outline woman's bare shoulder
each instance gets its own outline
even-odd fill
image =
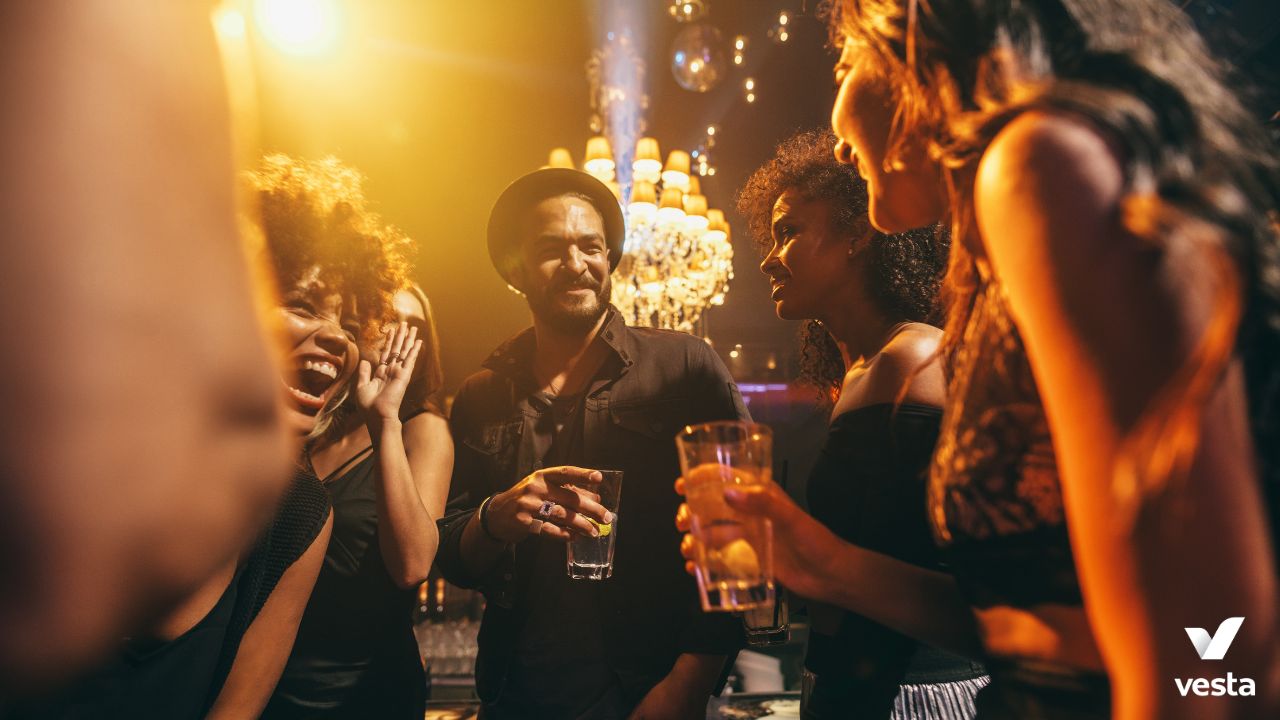
[[[833,416],[870,405],[901,401],[941,407],[945,401],[945,385],[937,360],[937,352],[942,336],[941,329],[922,323],[911,323],[895,334],[880,352],[863,368],[854,367],[846,378],[845,386],[833,412]]]

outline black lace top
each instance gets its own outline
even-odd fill
[[[1056,460],[1040,395],[1001,285],[984,274],[959,346],[952,358],[948,402],[931,470],[928,505],[934,533],[968,601],[978,609],[1000,605],[1025,608],[1040,604],[1083,605],[1067,531]],[[1100,718],[1109,716],[1109,690],[1105,675],[1052,663],[988,657],[984,661],[993,682],[977,696],[979,718]]]
[[[1010,316],[1001,284],[988,281],[976,296],[963,341],[953,357],[949,387],[950,406],[944,416],[931,473],[929,507],[935,536],[946,547],[959,579],[975,605],[983,607],[999,604],[1025,606],[1040,603],[1081,604],[1081,598],[1070,548],[1055,456],[1040,397],[1019,335]]]

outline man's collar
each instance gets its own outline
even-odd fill
[[[511,376],[531,368],[536,344],[535,328],[529,327],[503,343],[482,363],[483,367],[496,373]],[[627,346],[629,329],[619,311],[611,303],[606,309],[606,316],[597,336],[625,366],[630,366],[634,361]]]

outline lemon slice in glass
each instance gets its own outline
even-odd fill
[[[739,538],[729,543],[720,550],[720,562],[728,573],[740,578],[758,576],[761,570],[757,553],[747,540]]]

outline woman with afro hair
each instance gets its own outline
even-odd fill
[[[417,587],[428,576],[438,542],[435,520],[442,514],[452,467],[453,448],[446,422],[434,396],[442,384],[435,331],[426,297],[407,282],[405,256],[411,241],[367,208],[361,189],[362,176],[333,159],[303,164],[276,155],[267,159],[255,177],[267,242],[276,256],[322,251],[334,260],[317,266],[303,261],[277,265],[281,287],[317,282],[335,299],[343,298],[342,318],[349,330],[351,364],[359,366],[350,383],[309,355],[299,364],[299,384],[291,393],[324,408],[324,418],[311,430],[307,459],[334,502],[334,532],[315,589],[302,617],[296,641],[264,717],[421,718],[425,710],[425,679],[410,621]]]
[[[871,229],[867,215],[867,189],[852,167],[838,163],[831,151],[836,139],[828,130],[798,133],[781,144],[773,158],[753,174],[739,196],[738,207],[765,256],[759,268],[769,277],[778,317],[803,321],[802,379],[817,386],[822,402],[830,407],[829,433],[808,482],[808,501],[817,519],[846,541],[934,570],[939,562],[925,514],[925,473],[938,433],[946,390],[935,356],[942,332],[936,326],[936,296],[948,253],[949,235],[938,226],[889,236]],[[985,682],[982,666],[902,635],[863,616],[826,605],[809,603],[811,627],[804,668],[813,687],[802,710],[805,718],[971,717],[973,696]]]

